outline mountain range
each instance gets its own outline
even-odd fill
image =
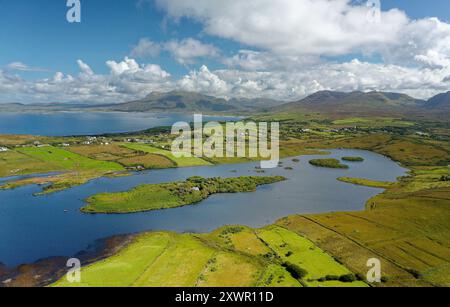
[[[439,94],[433,97],[427,101],[426,106],[427,108],[437,110],[449,110],[450,108],[450,91],[448,92]]]
[[[338,116],[389,116],[430,117],[447,119],[450,112],[450,92],[440,94],[433,97],[428,100],[422,100],[414,98],[405,94],[388,92],[379,92],[375,91],[369,92],[363,92],[357,91],[348,93],[331,91],[319,91],[301,100],[285,104],[272,108],[270,112],[279,113],[302,112],[309,113],[314,112],[319,113],[330,114]]]
[[[155,92],[142,99],[123,103],[101,105],[56,103],[27,105],[14,103],[8,104],[0,104],[0,111],[22,111],[45,110],[51,111],[70,110],[112,111],[131,112],[176,112],[231,113],[235,114],[246,113],[261,113],[265,112],[276,113],[309,112],[344,115],[403,115],[422,116],[426,114],[441,116],[447,116],[450,112],[450,91],[435,96],[427,100],[416,99],[405,94],[373,91],[369,92],[353,91],[355,92],[320,91],[294,102],[285,102],[263,98],[255,99],[240,99],[236,98],[228,100],[193,92],[177,91],[172,91],[167,93]]]
[[[280,104],[279,101],[267,99],[238,99],[234,98],[229,100],[224,99],[193,92],[179,91],[172,91],[166,93],[154,92],[140,100],[106,106],[107,110],[133,112],[147,112],[151,111],[170,112],[225,112],[230,113],[272,107]]]

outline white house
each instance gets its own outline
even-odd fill
[[[9,150],[8,148],[4,147],[0,147],[0,152],[5,152]]]

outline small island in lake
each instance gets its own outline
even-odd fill
[[[364,158],[360,157],[342,157],[343,162],[344,161],[351,162],[364,162]]]
[[[336,159],[314,159],[309,161],[310,164],[317,167],[333,168],[340,169],[347,169],[350,167],[346,165],[341,163],[340,162],[340,161]]]
[[[187,181],[158,184],[141,185],[127,192],[115,193],[107,193],[95,195],[87,199],[88,205],[80,209],[85,213],[105,213],[109,214],[120,213],[131,213],[174,208],[194,204],[206,199],[211,195],[221,193],[229,193],[254,192],[258,186],[263,185],[270,184],[286,180],[283,176],[258,177],[254,176],[230,178],[205,178],[196,176],[187,179]]]

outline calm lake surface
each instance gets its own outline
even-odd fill
[[[152,113],[130,113],[108,112],[65,112],[43,113],[12,113],[4,112],[0,114],[0,134],[21,134],[51,136],[88,135],[95,135],[107,133],[133,132],[160,126],[171,126],[178,121],[189,122],[193,122],[193,115]],[[204,116],[204,121],[230,120],[237,119],[236,117]]]
[[[215,195],[197,205],[173,209],[125,215],[87,215],[80,213],[79,208],[83,206],[85,198],[98,193],[124,191],[141,184],[166,182],[185,179],[195,175],[210,177],[220,176],[227,177],[258,175],[254,170],[258,163],[160,170],[138,173],[130,177],[114,178],[102,178],[69,190],[45,196],[34,197],[33,193],[39,192],[41,188],[37,186],[28,186],[14,190],[0,191],[0,261],[9,266],[14,266],[53,256],[71,256],[93,244],[96,240],[114,235],[154,230],[169,230],[181,232],[207,232],[225,225],[236,224],[260,227],[270,224],[280,218],[297,213],[315,213],[337,211],[353,211],[363,209],[366,200],[383,190],[337,182],[336,178],[342,176],[359,177],[377,180],[392,181],[405,174],[406,170],[387,158],[370,152],[350,150],[333,150],[331,156],[337,158],[345,156],[362,156],[366,160],[362,163],[348,163],[351,169],[345,170],[318,168],[309,165],[308,161],[317,156],[308,156],[300,157],[301,163],[295,163],[290,159],[284,160],[283,168],[268,170],[264,175],[282,175],[288,178],[286,182],[260,187],[256,193],[221,194]],[[293,167],[293,170],[285,170],[284,167]]]

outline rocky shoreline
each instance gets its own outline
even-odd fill
[[[23,264],[13,268],[9,268],[0,262],[0,288],[5,287],[42,287],[47,286],[55,282],[64,276],[68,269],[66,265],[68,257],[53,257],[37,261],[31,264]],[[111,256],[134,240],[135,235],[121,235],[99,240],[85,250],[76,254],[72,257],[79,259],[84,266]]]

